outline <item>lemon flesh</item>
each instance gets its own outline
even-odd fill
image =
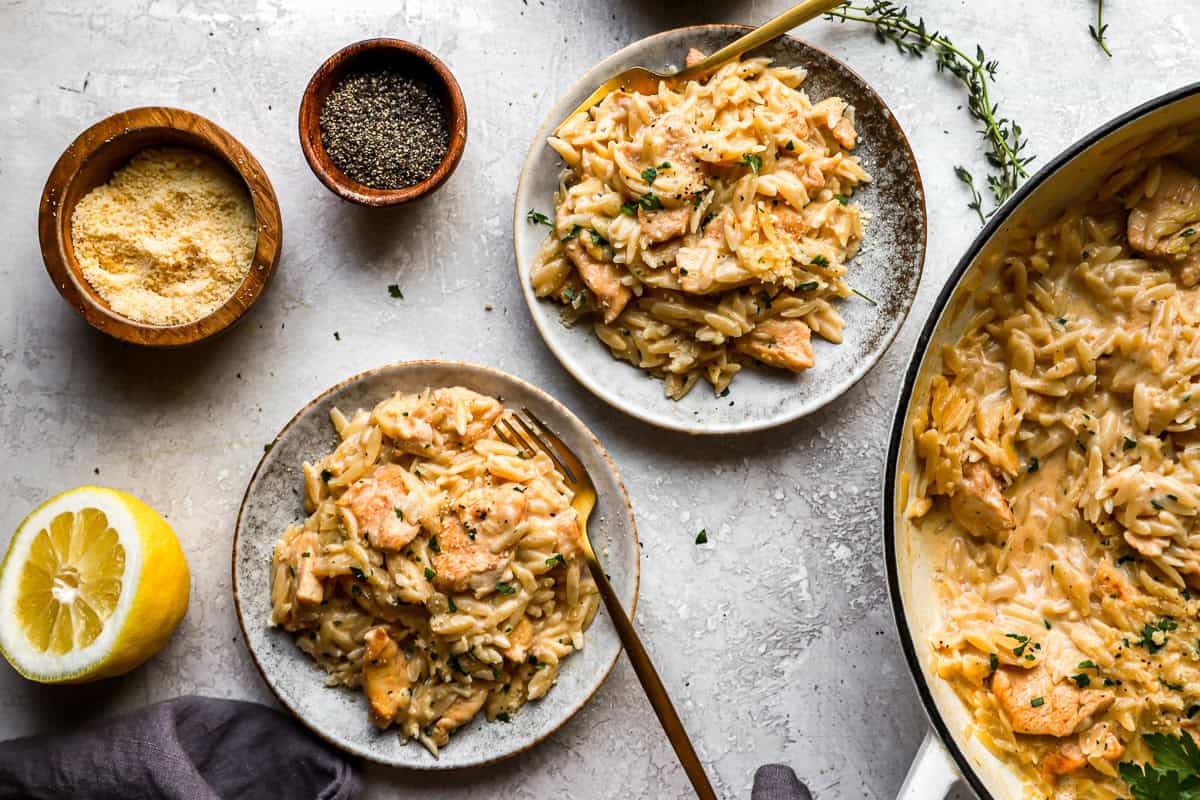
[[[129,494],[98,487],[82,487],[52,498],[29,515],[16,530],[0,570],[0,651],[23,676],[43,683],[83,682],[121,674],[132,669],[161,649],[186,610],[190,580],[186,562],[174,533],[158,514]]]

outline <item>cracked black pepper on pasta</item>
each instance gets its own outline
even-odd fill
[[[421,183],[432,175],[447,154],[450,136],[447,116],[441,97],[428,83],[392,69],[353,72],[339,81],[328,96],[321,111],[320,123],[323,146],[333,163],[351,179],[374,189],[398,189]]]

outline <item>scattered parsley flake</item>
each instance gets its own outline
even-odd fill
[[[546,215],[539,212],[531,208],[527,213],[526,218],[528,224],[540,224],[550,226],[552,227],[550,218]]]
[[[404,299],[403,292],[398,284],[390,284],[387,288],[390,297],[397,299]]]
[[[704,544],[708,542],[708,535],[706,529],[702,529],[697,535],[694,542],[698,545],[700,544]]]

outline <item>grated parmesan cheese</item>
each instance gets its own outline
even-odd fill
[[[249,269],[256,245],[255,218],[251,197],[239,176],[218,160],[206,154],[182,148],[156,148],[140,151],[104,185],[97,186],[78,202],[71,218],[71,232],[75,256],[87,281],[115,313],[145,324],[174,325],[195,321],[212,313],[235,293]]]

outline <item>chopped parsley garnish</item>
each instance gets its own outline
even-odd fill
[[[822,255],[817,255],[811,260],[811,264],[822,267],[828,267],[830,264],[829,259]]]
[[[992,672],[996,672],[999,667],[999,662],[998,657],[996,653],[989,653],[989,665]]]
[[[796,286],[796,291],[811,291],[817,289],[819,286],[819,282],[815,281],[808,281],[800,284]]]
[[[572,240],[578,236],[582,229],[581,225],[575,224],[567,235],[562,238],[562,241],[565,242]]]
[[[1116,562],[1116,566],[1121,566],[1127,563],[1133,562],[1136,558],[1131,554],[1126,554],[1118,559]]]
[[[453,597],[448,597],[448,608],[449,612],[454,613],[458,611],[457,606]]]
[[[427,581],[433,581],[436,576],[436,574],[432,568],[426,567],[424,570],[424,576]]]
[[[1014,656],[1019,658],[1024,654],[1029,642],[1029,637],[1020,634],[1008,633],[1005,637],[1013,639],[1018,642],[1018,646],[1012,650]]]
[[[1080,661],[1076,668],[1082,670],[1087,669],[1099,669],[1097,665],[1092,661],[1090,660]]]
[[[1040,467],[1040,461],[1035,457],[1031,457],[1028,463],[1027,470],[1028,474],[1033,474],[1037,473]]]
[[[508,723],[512,720],[508,712],[501,712],[495,715],[495,719],[501,722]]]
[[[1046,629],[1049,630],[1052,628],[1052,624],[1048,619],[1044,618],[1043,619],[1043,623]]]
[[[1045,701],[1044,697],[1034,697],[1030,702],[1031,707],[1036,708],[1044,705]]]
[[[708,542],[708,535],[706,529],[701,529],[697,535],[695,539],[695,544],[704,544]]]
[[[785,148],[785,150],[791,151],[794,150],[794,142],[790,140],[786,143]]]
[[[1164,506],[1156,499],[1152,498],[1150,501],[1150,504],[1155,510],[1160,511],[1164,510]]]
[[[323,469],[320,474],[322,481],[327,483],[333,476],[333,473],[327,469]]]
[[[594,230],[589,230],[593,243],[597,246],[603,246],[608,244],[607,240],[602,237],[599,233]]]
[[[352,565],[349,569],[351,573],[357,580],[364,581],[366,580],[366,576],[362,569]]]
[[[835,193],[834,198],[840,205],[845,206],[848,204],[849,199],[848,195],[836,194]]]
[[[1148,623],[1143,626],[1140,639],[1135,642],[1136,645],[1146,647],[1150,654],[1157,654],[1166,644],[1166,633],[1177,629],[1177,624],[1172,618],[1164,618],[1155,623]],[[1162,632],[1161,643],[1155,641],[1155,634]]]
[[[1091,677],[1083,673],[1078,673],[1078,674],[1070,676],[1071,680],[1074,681],[1079,688],[1087,688],[1091,682]]]
[[[550,225],[550,218],[541,212],[539,211],[534,211],[531,207],[528,214],[525,215],[525,221],[532,225]]]
[[[340,334],[337,330],[333,332],[333,337],[334,337],[336,341],[340,341]]]
[[[430,537],[429,542],[429,549],[433,551],[436,554],[440,554],[441,552],[437,536],[435,535]]]
[[[637,201],[627,201],[622,203],[620,210],[621,213],[630,216],[636,216],[638,205]]]
[[[762,160],[759,155],[752,153],[746,153],[742,155],[740,163],[751,168],[753,172],[757,175],[762,167]]]
[[[515,594],[517,590],[514,586],[503,582],[498,582],[495,587],[496,591],[508,595]]]
[[[561,554],[555,554],[554,556],[547,558],[545,562],[547,566],[552,568],[561,565],[565,565],[565,557]]]
[[[390,284],[387,288],[390,297],[397,299],[404,299],[403,292],[398,284]]]
[[[1127,436],[1123,440],[1123,450],[1126,451],[1133,449],[1137,447],[1137,442],[1133,439]]]
[[[404,518],[402,510],[398,507],[394,507],[393,510],[397,518],[403,522]]]
[[[648,210],[656,210],[662,208],[661,200],[652,192],[648,192],[639,199],[638,203],[642,209]]]
[[[1188,228],[1181,232],[1180,236],[1184,238],[1192,237],[1196,234],[1196,230],[1193,228]]]
[[[648,167],[641,172],[642,179],[648,184],[653,184],[653,183],[657,177],[657,169],[654,167]]]

